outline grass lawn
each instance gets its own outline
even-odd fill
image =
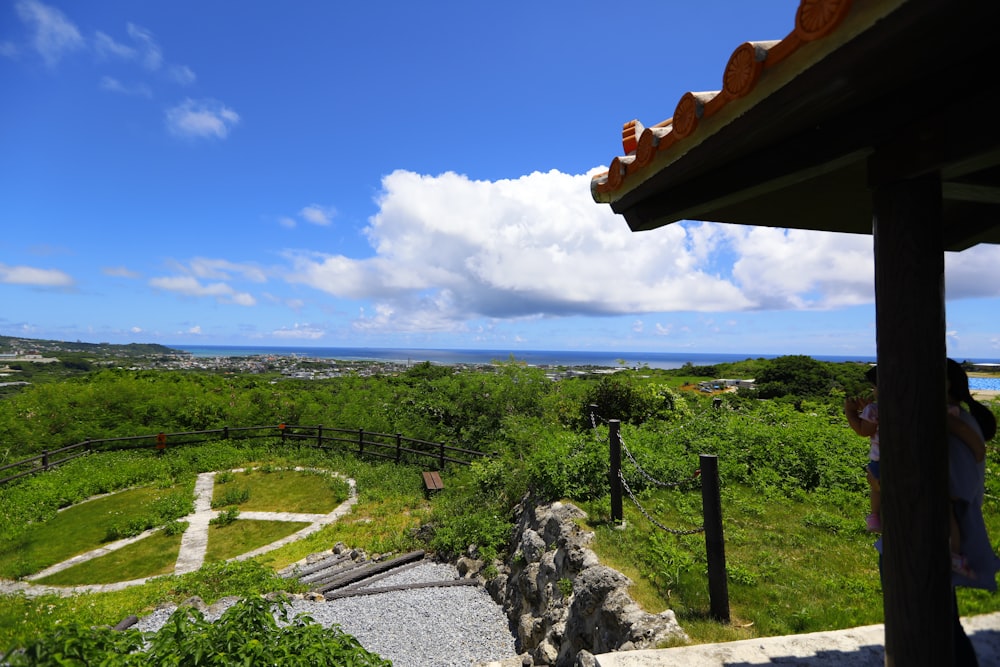
[[[261,470],[250,470],[242,473],[221,473],[217,475],[213,493],[213,505],[223,503],[227,495],[239,496],[244,489],[249,491],[248,499],[237,503],[242,511],[276,511],[323,514],[331,512],[347,498],[346,483],[327,474],[305,471],[283,470],[268,472]]]
[[[238,520],[230,524],[222,526],[213,525],[209,527],[209,536],[205,559],[205,563],[226,560],[271,543],[310,525],[304,522]]]
[[[736,488],[723,493],[723,515],[731,624],[721,624],[711,619],[704,534],[675,535],[654,527],[626,497],[624,530],[611,525],[607,501],[580,504],[590,515],[584,526],[596,533],[592,546],[602,562],[623,572],[633,580],[632,595],[645,610],[656,613],[671,608],[694,643],[707,643],[844,628],[883,622],[881,588],[873,535],[864,531],[865,498],[859,496],[857,508],[845,508],[830,500],[812,498],[806,503],[780,497],[766,498],[750,489]],[[700,492],[657,491],[640,500],[655,519],[674,530],[700,525]],[[980,611],[1000,609],[1000,597],[974,594]],[[962,613],[974,613],[963,596],[960,592]]]
[[[110,529],[146,512],[150,508],[179,492],[187,493],[181,485],[166,489],[146,487],[133,489],[91,500],[63,510],[47,521],[33,525],[11,542],[0,545],[0,577],[15,578],[36,572],[74,556],[101,546]]]
[[[167,535],[161,530],[139,541],[100,557],[82,563],[39,580],[36,583],[62,586],[88,584],[101,584],[138,579],[173,573],[182,538],[181,534]]]

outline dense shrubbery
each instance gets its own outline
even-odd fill
[[[509,363],[490,373],[419,364],[398,377],[351,377],[307,382],[169,372],[102,371],[56,384],[34,386],[0,401],[0,462],[94,437],[284,423],[396,433],[495,454],[469,467],[449,467],[445,490],[434,497],[429,515],[429,546],[445,554],[462,554],[473,544],[486,559],[507,549],[514,505],[528,493],[540,501],[568,498],[603,506],[608,490],[608,419],[620,419],[623,442],[649,476],[694,489],[700,454],[718,454],[723,487],[747,488],[763,504],[770,499],[818,500],[823,508],[808,513],[808,523],[832,531],[844,528],[836,508],[865,506],[867,489],[862,470],[868,446],[842,423],[842,397],[864,387],[865,364],[830,364],[803,357],[783,357],[701,369],[691,366],[674,371],[640,370],[550,382],[540,370]],[[99,493],[134,485],[172,483],[201,471],[221,470],[287,455],[277,441],[257,440],[175,448],[158,457],[147,451],[117,452],[81,458],[53,471],[6,486],[0,496],[0,540],[13,540],[28,522],[44,520],[60,508]],[[380,462],[355,466],[348,455],[302,451],[296,456],[337,462],[332,467],[357,478],[360,493],[370,498],[404,492],[420,496],[419,469]],[[712,397],[676,388],[710,370],[711,376],[754,377],[762,383],[760,391]],[[681,572],[687,548],[660,538],[646,546],[653,579],[669,589],[676,578],[663,563]],[[642,498],[653,497],[653,487],[624,460],[630,486]],[[678,501],[685,523],[696,523],[697,493]],[[1000,497],[1000,481],[988,481],[988,498]],[[737,571],[735,575],[750,580],[754,573]],[[590,404],[598,406],[592,421]]]

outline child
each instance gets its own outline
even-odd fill
[[[866,517],[867,529],[871,532],[881,532],[880,507],[880,489],[879,470],[880,452],[878,430],[878,410],[876,401],[877,393],[877,366],[872,366],[864,375],[872,386],[872,400],[860,397],[848,398],[845,402],[844,411],[849,425],[856,434],[870,438],[869,461],[867,468],[867,478],[870,488],[870,512]]]
[[[969,390],[967,375],[957,362],[947,359],[947,379],[948,423],[949,435],[955,435],[966,448],[959,447],[954,438],[950,438],[949,449],[950,468],[949,487],[951,500],[950,529],[951,563],[953,571],[967,578],[976,577],[961,546],[965,537],[960,527],[960,519],[968,510],[965,498],[968,494],[967,487],[980,485],[985,471],[986,442],[996,434],[996,420],[991,411],[973,399]],[[968,422],[963,419],[962,401],[969,405],[970,413],[963,413],[967,417],[971,415],[972,419]],[[971,453],[972,463],[968,462]]]

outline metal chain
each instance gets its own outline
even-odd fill
[[[668,528],[653,518],[639,502],[633,493],[620,470],[619,477],[626,491],[633,502],[646,519],[659,528],[669,533],[676,535],[689,535],[704,532],[704,526],[693,529],[684,530]]]
[[[636,460],[625,444],[624,440],[619,432],[619,441],[623,450],[629,459],[641,475],[649,482],[657,486],[665,488],[674,488],[680,486],[683,482],[663,482],[654,478],[641,467]]]

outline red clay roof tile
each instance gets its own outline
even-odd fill
[[[604,202],[614,199],[616,191],[621,190],[628,180],[655,168],[653,164],[657,157],[666,157],[673,151],[681,151],[685,143],[699,141],[698,130],[702,120],[714,116],[734,101],[744,98],[753,91],[767,71],[776,67],[798,51],[803,45],[825,38],[838,28],[850,12],[855,0],[802,0],[796,13],[794,30],[780,41],[746,42],[736,48],[725,67],[722,78],[723,90],[707,92],[688,92],[681,96],[672,117],[651,127],[645,127],[637,120],[628,121],[622,128],[622,144],[625,155],[613,158],[607,172],[593,177],[591,188],[595,201]]]

